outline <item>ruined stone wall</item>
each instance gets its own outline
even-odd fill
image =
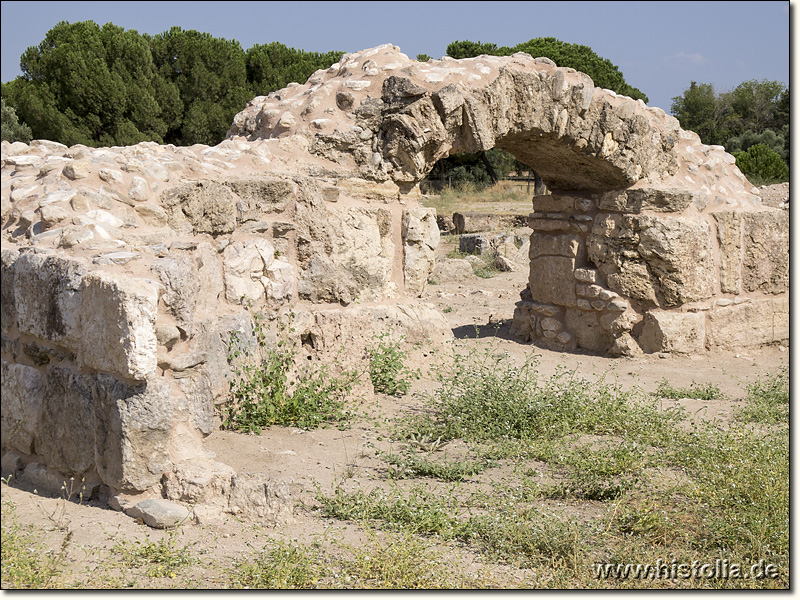
[[[252,315],[261,314],[267,330],[267,345],[277,343],[278,318],[291,323],[299,350],[321,360],[334,353],[349,366],[362,363],[374,331],[390,329],[414,342],[443,340],[449,333],[445,319],[429,305],[414,302],[428,278],[438,237],[434,211],[407,204],[396,186],[375,184],[344,176],[312,176],[293,164],[296,149],[271,141],[181,149],[144,144],[128,148],[69,148],[48,142],[2,144],[2,438],[5,474],[23,475],[41,489],[57,491],[69,477],[85,481],[88,493],[106,493],[120,509],[140,498],[161,496],[270,520],[292,507],[279,483],[270,483],[268,476],[245,480],[204,453],[202,440],[215,429],[215,405],[226,399],[232,372],[228,362],[230,335],[235,334],[257,356]],[[274,506],[248,504],[243,500],[266,486],[275,499]]]
[[[83,478],[120,508],[131,498],[161,496],[270,520],[280,514],[285,489],[267,477],[241,477],[203,453],[202,439],[214,430],[214,405],[229,391],[229,337],[234,331],[253,349],[253,313],[263,314],[273,344],[279,318],[293,318],[296,344],[313,358],[344,350],[345,360],[361,361],[374,329],[391,327],[412,341],[445,339],[450,333],[443,316],[418,300],[432,271],[439,232],[433,210],[420,207],[418,182],[447,154],[504,148],[539,171],[555,195],[533,199],[530,284],[516,310],[514,329],[522,337],[568,349],[577,347],[618,354],[663,351],[690,352],[788,339],[788,220],[784,212],[765,208],[722,147],[707,147],[662,111],[599,88],[587,76],[528,55],[416,62],[387,45],[348,56],[301,84],[253,100],[234,120],[227,140],[216,146],[173,147],[147,143],[121,148],[66,147],[52,142],[2,143],[0,213],[2,228],[2,437],[4,473],[21,473],[57,491],[65,477]]]

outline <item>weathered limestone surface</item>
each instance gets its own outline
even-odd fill
[[[347,56],[309,79],[252,101],[235,117],[227,139],[216,146],[177,147],[146,142],[123,148],[68,147],[49,141],[2,143],[0,201],[3,249],[0,264],[2,331],[2,464],[47,484],[77,474],[129,507],[146,495],[199,503],[194,517],[206,520],[221,510],[271,522],[290,516],[285,488],[266,474],[240,475],[204,459],[201,440],[213,432],[214,405],[224,400],[232,377],[228,357],[233,339],[245,353],[257,354],[255,314],[265,348],[276,344],[279,322],[293,318],[293,344],[313,358],[339,354],[351,364],[361,361],[374,332],[392,328],[410,341],[439,343],[452,335],[442,314],[417,300],[429,280],[445,274],[433,261],[440,234],[433,210],[420,207],[420,183],[440,157],[501,147],[536,169],[554,195],[534,197],[530,242],[483,234],[473,239],[515,268],[523,251],[529,258],[529,283],[517,305],[512,329],[519,337],[552,347],[629,355],[643,351],[698,352],[708,348],[729,348],[788,340],[788,211],[766,207],[721,146],[707,146],[659,109],[596,87],[587,75],[526,54],[417,63],[389,44]]]
[[[695,354],[701,352],[705,349],[705,316],[701,313],[673,313],[662,311],[650,311],[644,316],[642,332],[638,341],[645,352],[670,352],[686,354]]]

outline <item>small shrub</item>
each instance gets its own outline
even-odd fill
[[[737,420],[748,422],[758,422],[772,425],[781,423],[788,424],[789,420],[789,379],[788,368],[783,368],[779,373],[771,374],[748,385],[747,390],[746,406],[736,413]]]
[[[297,365],[296,350],[288,338],[288,328],[280,323],[280,338],[275,348],[267,347],[263,321],[256,318],[255,334],[262,358],[258,360],[233,333],[231,337],[229,361],[236,366],[235,377],[231,384],[229,399],[223,407],[223,428],[259,434],[263,428],[273,425],[293,425],[308,429],[316,428],[325,422],[346,422],[350,415],[345,406],[345,400],[359,378],[357,371],[345,371],[337,377],[331,374],[329,365]],[[297,374],[295,380],[290,380],[290,374],[296,370]]]
[[[6,104],[6,100],[0,100],[1,123],[0,127],[2,131],[2,141],[14,142],[18,141],[28,143],[31,141],[32,131],[24,122],[20,122],[15,110],[12,106]]]
[[[407,368],[405,364],[408,357],[407,352],[402,349],[399,342],[392,339],[391,332],[384,332],[373,337],[374,344],[369,351],[369,371],[371,381],[376,392],[396,396],[401,396],[407,394],[411,386],[411,379],[418,379],[420,375],[418,370],[413,371]]]
[[[178,574],[179,570],[195,563],[197,559],[191,554],[190,545],[178,546],[175,539],[179,530],[171,530],[166,536],[155,542],[151,542],[148,537],[146,541],[120,542],[113,547],[112,551],[120,556],[124,564],[129,567],[145,567],[147,575],[152,578],[162,577],[175,578]]]
[[[749,147],[746,151],[732,153],[736,160],[736,165],[748,179],[752,177],[760,181],[775,182],[786,181],[789,177],[789,169],[786,163],[781,159],[780,155],[766,145],[760,143]]]

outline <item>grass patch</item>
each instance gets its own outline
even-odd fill
[[[489,558],[525,567],[551,563],[555,560],[574,566],[581,551],[578,544],[580,527],[575,522],[567,522],[533,508],[511,505],[490,514],[471,514],[464,509],[451,489],[447,494],[420,486],[416,486],[404,493],[396,488],[388,492],[377,489],[367,492],[360,490],[348,493],[337,487],[331,497],[318,492],[316,497],[326,516],[355,521],[377,521],[401,531],[430,536],[446,541],[455,540],[475,546]]]
[[[131,541],[127,540],[119,542],[113,547],[112,552],[118,555],[125,566],[132,568],[143,568],[149,578],[176,578],[181,570],[197,562],[191,551],[192,543],[181,546],[175,541],[179,530],[171,530],[160,540],[151,542],[149,537],[144,541],[135,540]]]
[[[234,588],[265,589],[308,589],[317,587],[323,572],[323,561],[318,547],[293,544],[279,541],[257,554],[253,559],[237,561],[228,573],[229,585]]]
[[[726,429],[712,423],[706,423],[684,437],[674,448],[674,462],[685,469],[691,480],[689,495],[700,505],[714,542],[719,549],[735,549],[743,555],[757,559],[775,556],[788,558],[789,544],[789,441],[788,430],[760,432],[751,428],[736,426]]]
[[[0,542],[0,564],[2,571],[2,589],[42,589],[59,587],[58,578],[62,570],[65,557],[65,550],[70,538],[69,534],[65,537],[61,552],[56,553],[45,547],[41,535],[34,531],[32,526],[24,528],[20,525],[16,513],[16,506],[8,500],[2,500],[2,538]]]
[[[581,445],[576,447],[566,446],[549,458],[547,462],[564,470],[563,480],[553,485],[544,487],[541,491],[543,497],[552,498],[572,498],[588,500],[607,501],[617,499],[642,481],[642,472],[646,462],[645,448],[634,442],[623,440],[619,443],[609,444]]]
[[[745,422],[754,422],[772,425],[789,423],[789,405],[790,397],[788,368],[784,367],[781,371],[757,380],[747,386],[746,406],[736,413],[736,419]]]
[[[496,465],[488,460],[467,461],[437,462],[424,457],[412,455],[401,455],[390,453],[381,453],[382,458],[388,462],[392,467],[389,474],[392,479],[400,479],[410,477],[427,477],[439,479],[448,482],[459,482],[481,473],[487,469]]]
[[[693,381],[688,388],[680,388],[672,386],[666,378],[661,380],[655,393],[656,396],[661,398],[678,400],[686,398],[705,400],[724,399],[724,395],[718,386],[711,383],[703,384],[699,384]]]
[[[662,443],[671,436],[675,425],[684,416],[679,409],[661,410],[641,392],[635,389],[627,391],[605,381],[591,382],[566,369],[559,369],[553,376],[546,378],[539,375],[536,355],[531,355],[523,365],[517,365],[505,354],[498,354],[491,346],[483,351],[453,352],[452,361],[439,366],[434,372],[440,386],[428,396],[429,414],[409,420],[404,436],[424,435],[445,440],[460,438],[470,442],[490,442],[506,440],[551,440],[573,433],[627,435],[639,442]]]
[[[229,585],[234,588],[263,589],[446,589],[483,587],[486,583],[479,578],[465,575],[453,567],[445,556],[431,547],[429,543],[408,532],[390,532],[379,539],[375,532],[366,530],[367,541],[355,547],[338,543],[336,553],[324,552],[320,543],[302,544],[279,541],[270,543],[265,549],[251,558],[236,562],[228,574]]]

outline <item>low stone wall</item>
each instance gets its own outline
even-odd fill
[[[707,199],[688,190],[642,188],[585,195],[556,194],[534,198],[534,210],[528,222],[534,231],[531,237],[529,284],[516,308],[512,332],[521,338],[561,349],[579,348],[616,355],[659,352],[698,353],[714,347],[731,349],[789,340],[789,212],[766,207],[729,209],[724,205],[709,207]]]
[[[268,345],[277,343],[278,320],[293,322],[292,340],[301,352],[321,361],[334,354],[349,365],[363,362],[374,332],[391,329],[413,342],[428,340],[437,343],[451,335],[445,319],[433,307],[415,301],[432,271],[439,234],[433,210],[408,205],[384,186],[349,179],[255,174],[233,165],[228,176],[187,180],[181,170],[194,164],[186,154],[160,156],[146,165],[122,151],[71,149],[50,144],[12,146],[3,142],[4,239],[2,253],[2,438],[4,475],[23,476],[40,489],[56,492],[71,478],[84,482],[87,496],[102,494],[117,508],[126,510],[142,499],[159,498],[202,504],[196,510],[206,516],[227,512],[268,522],[291,517],[291,501],[286,487],[266,474],[243,477],[205,454],[202,440],[215,430],[215,404],[225,400],[230,386],[229,341],[234,333],[257,358],[253,314],[261,314]],[[128,174],[142,168],[155,174],[164,159],[178,175],[147,184],[149,194],[138,197]],[[117,180],[110,176],[109,154],[121,168]],[[234,162],[243,155],[233,148],[227,156]]]

